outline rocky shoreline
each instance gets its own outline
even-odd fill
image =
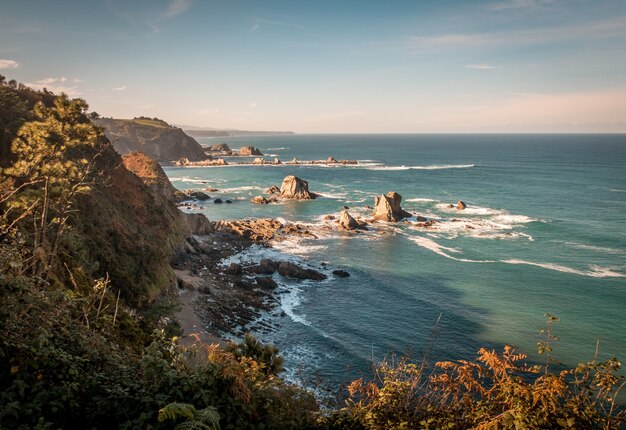
[[[373,229],[375,234],[385,230],[376,227],[376,223],[410,223],[416,228],[436,228],[436,222],[408,212],[401,208],[402,196],[394,191],[374,197],[374,207],[367,206],[372,212],[371,217],[366,219],[350,216],[347,206],[343,208],[339,216],[326,215],[320,225],[311,226],[296,222],[283,223],[275,219],[247,219],[209,222],[202,214],[189,214],[198,228],[192,228],[195,235],[188,238],[185,247],[171,263],[176,272],[183,310],[179,320],[187,338],[206,339],[218,343],[220,339],[240,337],[248,331],[265,332],[273,331],[276,327],[276,318],[263,319],[262,315],[285,316],[279,309],[280,295],[289,291],[279,284],[301,280],[322,281],[331,276],[337,279],[350,276],[345,270],[328,267],[325,263],[295,262],[286,258],[272,260],[260,257],[235,260],[250,247],[271,248],[272,244],[290,239],[313,239],[339,231],[356,234]],[[308,182],[294,176],[286,176],[280,188],[272,185],[265,193],[271,195],[270,200],[260,196],[253,198],[252,203],[269,203],[284,199],[293,200],[312,200],[318,196],[308,188]],[[193,309],[193,315],[184,314],[184,307]],[[459,202],[456,210],[464,210],[466,206],[463,202]],[[202,218],[206,222],[200,222],[194,218]],[[190,197],[194,195],[193,191],[186,194]],[[406,220],[413,217],[415,222]]]

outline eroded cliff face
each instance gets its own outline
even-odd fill
[[[95,124],[104,128],[105,134],[119,154],[124,155],[137,151],[141,152],[158,161],[171,162],[185,157],[191,161],[200,161],[208,158],[200,144],[193,138],[184,133],[182,129],[171,126],[162,121],[143,119],[136,119],[132,120],[100,118],[92,120]]]

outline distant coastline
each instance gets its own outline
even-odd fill
[[[212,137],[226,137],[249,136],[273,136],[294,135],[295,133],[291,131],[254,131],[246,130],[224,129],[197,129],[181,127],[185,133],[195,138]]]

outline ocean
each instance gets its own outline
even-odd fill
[[[210,196],[233,200],[233,204],[202,203],[200,210],[212,220],[269,217],[315,225],[323,224],[323,215],[338,215],[345,204],[352,215],[368,216],[375,195],[395,191],[403,195],[402,208],[439,222],[431,229],[416,228],[412,223],[380,224],[375,231],[355,234],[332,231],[313,239],[294,239],[277,245],[272,249],[254,247],[236,258],[257,260],[265,256],[306,262],[328,272],[342,268],[352,275],[346,279],[330,275],[327,281],[289,281],[278,276],[280,307],[261,318],[273,326],[271,331],[254,324],[248,328],[262,340],[276,344],[285,356],[288,380],[334,387],[361,375],[369,376],[372,363],[392,353],[409,354],[419,360],[426,352],[431,361],[474,358],[479,347],[499,348],[511,343],[535,360],[539,331],[545,328],[545,312],[561,318],[553,330],[560,339],[554,346],[553,356],[568,366],[593,357],[599,340],[601,358],[626,358],[626,135],[488,135],[303,135],[198,139],[203,146],[225,142],[232,148],[248,145],[258,146],[268,159],[358,159],[357,166],[235,166],[200,168],[164,167],[167,174],[178,189],[215,187],[221,191]],[[291,201],[268,205],[254,205],[248,201],[273,184],[280,185],[286,175],[295,175],[308,181],[310,189],[323,197],[312,201]],[[468,205],[465,211],[447,207],[460,199]]]

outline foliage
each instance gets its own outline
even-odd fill
[[[579,364],[576,368],[553,372],[549,365],[555,362],[548,356],[545,366],[527,364],[527,355],[519,353],[512,346],[505,346],[502,353],[481,348],[476,360],[449,361],[436,363],[433,369],[411,363],[407,359],[385,360],[375,366],[375,377],[373,381],[356,380],[349,385],[346,406],[320,421],[328,428],[397,429],[447,429],[468,428],[491,429],[544,429],[548,428],[579,429],[618,429],[626,417],[625,412],[616,405],[616,397],[624,384],[623,377],[617,375],[621,364],[614,358],[604,362],[594,360]],[[559,319],[547,314],[548,326],[546,340],[540,343],[541,352],[548,353],[555,338],[552,334],[552,324]]]
[[[227,349],[234,354],[234,356],[240,360],[251,360],[258,364],[260,371],[267,375],[277,375],[283,371],[284,358],[278,354],[279,350],[274,345],[264,344],[259,341],[248,332],[244,337],[243,341],[239,343],[232,342]]]
[[[176,425],[175,430],[220,430],[219,422],[220,418],[218,411],[213,407],[207,407],[198,411],[193,405],[185,403],[170,403],[159,411],[158,422],[173,421],[183,421]]]

